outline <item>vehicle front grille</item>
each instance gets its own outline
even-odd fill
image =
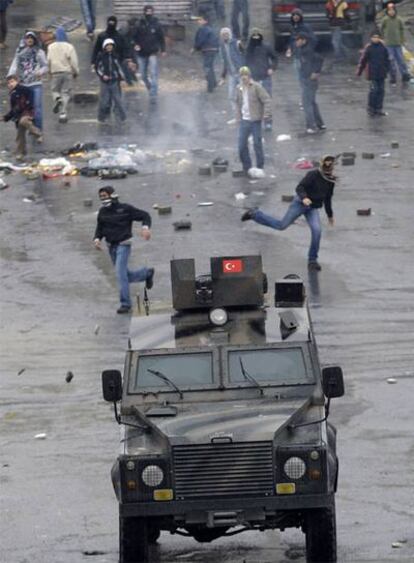
[[[273,453],[272,442],[248,442],[244,443],[210,444],[190,446],[177,446],[173,448],[173,454],[176,498],[180,500],[189,499],[215,497],[244,496],[267,496],[273,494],[274,487],[273,480]]]

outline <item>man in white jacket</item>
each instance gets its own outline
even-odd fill
[[[67,109],[71,94],[73,78],[77,77],[79,73],[78,57],[74,47],[67,39],[66,33],[63,27],[57,27],[55,34],[55,42],[49,45],[47,56],[49,71],[52,79],[51,84],[52,95],[54,103],[53,110],[55,114],[59,114],[59,122],[63,123],[67,123]]]

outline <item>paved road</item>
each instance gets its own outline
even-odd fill
[[[154,237],[150,243],[136,245],[134,261],[157,267],[153,306],[158,308],[169,300],[168,270],[170,258],[197,256],[199,270],[206,268],[209,256],[261,252],[270,280],[294,271],[306,279],[322,361],[344,366],[347,396],[333,403],[332,420],[339,429],[340,483],[337,500],[339,561],[413,561],[414,555],[413,517],[414,451],[412,403],[414,376],[412,345],[414,328],[413,283],[412,164],[414,119],[413,89],[387,91],[386,105],[390,115],[385,119],[369,120],[364,112],[367,83],[355,80],[351,65],[322,77],[320,100],[329,131],[313,138],[303,137],[303,115],[299,108],[297,86],[292,68],[283,61],[274,83],[275,131],[266,141],[268,179],[254,183],[225,174],[211,178],[198,177],[197,166],[221,155],[236,163],[235,129],[225,123],[230,117],[223,89],[211,102],[200,92],[187,91],[198,71],[198,59],[189,62],[194,71],[187,71],[188,57],[179,45],[166,64],[180,70],[164,72],[164,88],[158,110],[149,114],[145,94],[127,93],[132,126],[125,134],[102,138],[109,143],[132,142],[164,158],[147,161],[141,175],[115,183],[122,199],[151,210],[154,203],[173,204],[173,216],[154,216]],[[83,207],[83,199],[95,196],[100,181],[74,177],[67,186],[61,180],[36,183],[13,174],[10,188],[0,193],[1,338],[0,452],[1,560],[10,563],[75,563],[84,561],[113,562],[117,560],[117,509],[109,478],[110,465],[118,450],[119,434],[110,409],[101,399],[100,372],[106,368],[121,368],[128,331],[128,319],[115,316],[116,290],[107,255],[93,252],[90,242],[95,222],[97,201],[92,209]],[[309,278],[305,259],[309,236],[306,224],[301,221],[282,234],[239,221],[241,207],[258,203],[271,212],[283,212],[282,194],[292,193],[302,173],[289,165],[300,157],[315,159],[325,152],[357,151],[358,157],[354,167],[340,167],[334,203],[336,226],[330,230],[325,219],[321,254],[322,272]],[[304,544],[301,532],[291,531],[284,533],[253,533],[204,545],[163,533],[158,556],[161,562],[195,561],[268,562],[304,561]],[[86,107],[65,128],[54,124],[49,114],[45,150],[50,151],[77,141],[97,139],[94,111]],[[171,221],[189,217],[193,223],[193,232],[174,233]],[[369,217],[358,217],[355,209],[370,207],[374,213]],[[278,144],[274,138],[281,133],[291,134],[292,140]],[[2,143],[9,144],[12,133],[2,125]],[[81,50],[89,47],[80,34],[74,36]],[[362,160],[362,151],[374,151],[375,160]],[[37,204],[22,201],[33,192],[39,198]],[[197,207],[199,201],[214,201],[213,207]],[[64,381],[68,370],[75,374],[71,384]],[[246,192],[247,200],[236,200],[235,193]],[[399,140],[400,149],[390,149],[392,140]],[[38,433],[46,433],[46,440],[34,439]],[[394,541],[401,541],[401,548],[391,548]],[[386,382],[390,376],[398,381],[392,385]]]

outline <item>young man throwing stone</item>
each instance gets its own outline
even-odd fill
[[[97,250],[102,250],[102,239],[105,238],[110,256],[116,271],[117,281],[120,293],[120,306],[117,310],[117,314],[125,314],[130,312],[132,308],[129,287],[129,283],[141,282],[145,281],[147,290],[153,287],[154,268],[143,267],[132,271],[128,269],[128,262],[131,250],[132,238],[132,225],[134,221],[142,222],[142,228],[140,234],[143,239],[147,241],[151,238],[151,217],[146,211],[136,208],[131,205],[119,202],[118,197],[111,186],[99,188],[99,196],[102,206],[98,213],[96,229],[94,239],[94,245]]]

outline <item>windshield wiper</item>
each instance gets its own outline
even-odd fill
[[[240,356],[239,355],[239,360],[242,373],[245,379],[249,381],[255,385],[260,391],[261,396],[262,395],[264,394],[263,390],[261,386],[256,379],[247,372],[243,364],[243,362]]]
[[[147,371],[154,375],[158,377],[169,385],[176,391],[177,391],[180,397],[180,399],[183,399],[183,394],[181,390],[179,389],[177,385],[166,376],[160,372],[156,370],[150,369],[152,368],[147,368]]]

